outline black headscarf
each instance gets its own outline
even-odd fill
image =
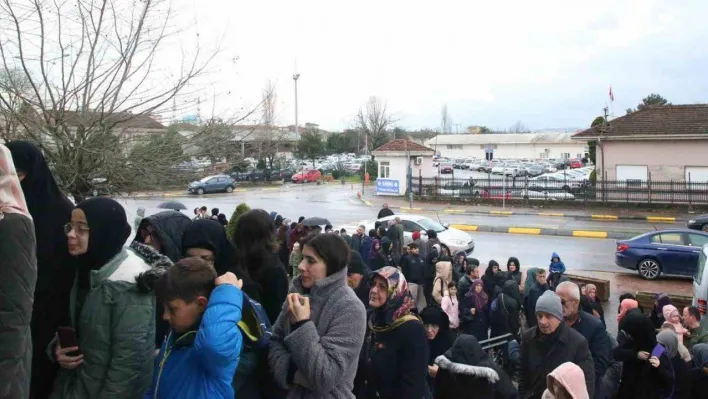
[[[618,336],[618,342],[622,347],[631,348],[636,351],[642,351],[651,352],[657,343],[656,338],[656,333],[651,321],[646,317],[637,309],[632,309],[626,313],[619,325],[620,335],[626,334],[627,339],[622,339]]]
[[[127,221],[127,217],[124,208],[114,199],[100,197],[86,200],[77,205],[76,209],[81,209],[85,214],[89,229],[89,238],[88,249],[86,253],[78,257],[82,266],[86,266],[93,271],[102,267],[121,251],[131,232],[131,228]]]
[[[449,318],[441,307],[435,305],[433,306],[429,306],[421,311],[420,316],[424,324],[430,324],[439,326],[439,331],[435,338],[431,341],[429,340],[430,355],[428,363],[430,365],[434,364],[435,359],[440,355],[444,354],[452,345],[454,341],[454,338],[449,326]]]
[[[191,248],[198,248],[210,250],[214,252],[214,266],[218,275],[222,275],[232,268],[234,264],[233,253],[234,249],[231,243],[227,238],[225,229],[219,222],[208,219],[199,219],[192,222],[189,227],[185,230],[182,240],[182,254],[186,256],[186,251]]]
[[[42,153],[34,144],[24,141],[14,141],[6,144],[12,155],[15,168],[27,174],[21,182],[22,188],[28,208],[34,222],[37,245],[38,263],[42,263],[42,256],[52,257],[56,252],[57,246],[66,247],[66,238],[63,232],[63,225],[69,221],[74,206],[60,189],[56,182]]]
[[[142,220],[138,229],[146,228],[148,224],[154,228],[162,247],[160,252],[175,262],[180,260],[182,253],[182,238],[185,230],[191,225],[192,221],[189,217],[179,212],[168,210],[147,217]],[[138,231],[134,240],[144,244],[145,241],[140,232]]]

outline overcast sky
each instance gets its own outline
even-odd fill
[[[447,103],[455,129],[475,124],[504,129],[519,120],[532,129],[586,127],[609,101],[608,89],[611,84],[616,99],[612,105],[615,116],[620,116],[651,92],[659,93],[674,103],[708,102],[708,23],[708,0],[669,2],[657,0],[627,1],[414,1],[313,1],[173,0],[180,20],[189,20],[198,28],[201,42],[220,43],[221,52],[212,69],[202,103],[202,114],[231,112],[233,108],[256,103],[266,80],[275,82],[279,97],[278,123],[285,125],[294,123],[293,71],[299,72],[299,123],[313,122],[333,131],[349,127],[357,110],[372,95],[385,100],[403,128],[439,128],[441,106]]]

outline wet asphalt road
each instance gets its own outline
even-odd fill
[[[317,216],[326,218],[337,228],[344,227],[351,232],[360,221],[374,219],[379,210],[367,206],[356,198],[356,189],[352,190],[351,185],[318,187],[311,186],[270,189],[256,188],[247,192],[238,192],[231,194],[215,194],[198,197],[188,195],[168,198],[183,203],[188,209],[185,213],[191,216],[194,208],[204,205],[210,209],[216,207],[229,217],[239,203],[245,202],[252,208],[261,208],[269,211],[275,211],[288,218],[295,220],[300,216],[310,217]],[[624,270],[614,265],[615,244],[613,240],[592,239],[548,236],[531,236],[507,234],[472,232],[471,236],[476,242],[475,256],[485,265],[492,258],[504,265],[509,256],[518,256],[523,267],[547,267],[553,252],[558,252],[569,270],[619,272]],[[425,214],[444,223],[490,224],[516,226],[527,226],[518,224],[516,217],[504,217],[446,214]],[[126,208],[131,225],[136,215],[137,207],[146,207],[146,216],[162,211],[156,207],[166,199],[155,199],[118,199]],[[560,221],[556,219],[552,221],[542,220],[534,223],[573,223],[573,221]],[[530,216],[519,216],[519,218],[534,218]],[[535,222],[531,219],[527,223]]]

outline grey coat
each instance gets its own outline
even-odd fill
[[[269,361],[272,373],[277,383],[289,390],[287,398],[354,398],[352,391],[360,353],[366,330],[366,315],[364,307],[351,288],[346,285],[347,270],[346,268],[314,283],[309,293],[311,314],[310,320],[292,332],[286,301],[273,327],[273,334],[270,345]],[[301,275],[293,280],[290,292],[304,295],[305,291],[301,284]],[[287,382],[291,364],[296,370],[291,384]]]
[[[0,398],[29,398],[29,390],[32,349],[30,322],[32,314],[34,290],[37,276],[35,231],[32,220],[22,215],[9,213],[5,214],[0,213],[0,293]]]

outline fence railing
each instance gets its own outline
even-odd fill
[[[412,178],[412,190],[414,195],[423,198],[457,198],[466,199],[505,200],[516,199],[532,201],[576,201],[679,204],[708,204],[708,182],[662,181],[627,180],[619,181],[597,181],[594,185],[586,180],[577,180],[561,177],[551,178],[499,177],[490,176],[469,178],[438,176],[429,178],[420,176]]]

